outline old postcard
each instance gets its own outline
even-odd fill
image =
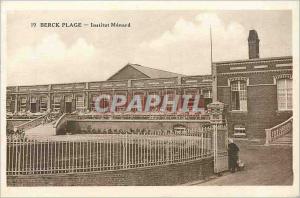
[[[234,1],[207,2],[203,1],[167,2],[161,1],[149,2],[83,1],[63,2],[34,1],[14,2],[2,1],[1,16],[1,197],[41,197],[64,196],[107,197],[113,196],[124,197],[211,197],[248,197],[299,196],[299,1]]]

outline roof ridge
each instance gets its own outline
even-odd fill
[[[159,69],[147,66],[137,64],[133,63],[129,63],[128,65],[135,66],[143,67],[148,69],[157,70],[159,71],[171,73],[179,75],[183,75],[185,74],[181,74],[170,71]]]

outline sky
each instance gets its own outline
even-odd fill
[[[104,10],[102,11],[11,11],[7,15],[6,33],[7,39],[7,60],[6,64],[7,74],[7,85],[26,85],[96,81],[104,81],[127,64],[132,63],[188,75],[199,75],[210,74],[210,42],[209,31],[211,26],[212,32],[213,61],[221,61],[241,59],[248,59],[248,45],[247,41],[249,30],[254,28],[258,33],[260,44],[260,57],[288,56],[292,55],[292,17],[290,11],[204,11],[200,10],[184,11],[169,11],[165,10],[149,11],[112,11]],[[31,23],[43,23],[46,22],[56,22],[109,23],[113,22],[130,23],[130,28],[94,28],[90,27],[74,28],[53,28],[31,27]]]

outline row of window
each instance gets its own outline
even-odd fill
[[[247,86],[246,81],[238,80],[240,81],[235,81],[231,82],[231,110],[246,111],[247,111]],[[292,79],[278,79],[277,82],[277,94],[278,110],[292,110]]]

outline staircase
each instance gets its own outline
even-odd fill
[[[273,142],[269,144],[271,145],[286,146],[292,146],[292,140],[293,136],[292,138],[292,133],[289,133],[285,135],[281,137],[280,137]]]
[[[30,139],[43,139],[43,138],[56,135],[55,132],[55,128],[53,126],[56,121],[54,121],[46,124],[42,124],[36,127],[29,129],[25,131],[25,136],[29,138]]]
[[[267,129],[265,129],[266,135],[266,140],[265,144],[266,146],[271,145],[288,145],[292,146],[292,142],[293,126],[293,117],[290,117],[290,118],[283,122],[271,128]]]

